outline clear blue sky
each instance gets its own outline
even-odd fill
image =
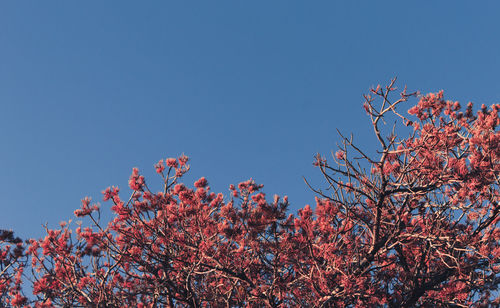
[[[154,175],[153,164],[160,159],[185,153],[191,157],[192,172],[187,182],[206,175],[214,190],[226,192],[229,184],[252,178],[264,184],[267,195],[288,194],[294,211],[312,201],[314,196],[303,183],[302,175],[319,182],[318,171],[311,166],[313,155],[317,152],[327,155],[337,142],[336,127],[346,133],[353,133],[361,146],[372,149],[376,145],[361,106],[361,96],[370,86],[385,82],[397,75],[401,84],[425,92],[444,89],[447,97],[464,102],[498,103],[500,92],[500,3],[495,1],[240,1],[1,1],[0,6],[0,208],[0,228],[12,229],[22,237],[38,237],[43,234],[41,224],[47,222],[53,227],[60,221],[71,218],[85,195],[101,200],[100,190],[117,184],[125,190],[132,166],[140,167],[154,187],[159,187],[159,178]]]

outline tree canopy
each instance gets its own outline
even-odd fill
[[[200,178],[191,187],[180,182],[190,167],[186,156],[161,160],[154,166],[164,188],[159,192],[151,191],[138,169],[134,168],[129,180],[130,196],[123,198],[118,187],[109,187],[103,191],[103,200],[110,204],[113,218],[110,222],[101,221],[101,207],[86,197],[74,215],[84,220],[75,228],[66,222],[56,229],[46,228],[46,238],[21,241],[10,231],[0,232],[0,305],[18,307],[28,306],[39,307],[241,307],[484,307],[494,304],[500,305],[500,233],[499,220],[500,134],[498,130],[500,105],[482,106],[475,112],[471,102],[463,108],[459,102],[445,100],[443,92],[424,94],[403,92],[397,94],[394,79],[389,85],[372,89],[364,98],[364,106],[379,145],[375,155],[369,154],[351,139],[340,134],[339,148],[329,160],[318,154],[313,163],[324,177],[324,187],[310,187],[316,194],[314,208],[307,205],[294,214],[289,213],[287,196],[268,198],[262,190],[264,186],[249,180],[229,187],[229,195],[212,192],[206,178]],[[22,283],[31,283],[33,295],[26,295]],[[399,111],[414,98],[416,102],[406,113]]]

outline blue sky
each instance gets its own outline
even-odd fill
[[[0,208],[0,228],[11,229],[24,238],[43,236],[42,222],[54,227],[60,221],[70,219],[84,196],[100,201],[100,191],[111,185],[119,185],[124,192],[132,167],[139,167],[153,187],[159,187],[160,179],[153,173],[153,164],[160,159],[185,153],[191,157],[192,170],[186,182],[205,175],[215,191],[226,192],[229,184],[252,178],[265,185],[265,193],[289,196],[293,211],[313,201],[314,196],[303,183],[302,175],[320,184],[319,172],[312,167],[313,155],[318,152],[327,156],[339,140],[336,129],[353,134],[360,145],[373,150],[376,144],[361,105],[362,95],[372,86],[398,76],[400,86],[407,84],[410,89],[426,92],[444,89],[447,97],[455,100],[490,104],[499,102],[500,42],[500,4],[495,1],[413,1],[231,1],[119,1],[4,1],[0,3]]]

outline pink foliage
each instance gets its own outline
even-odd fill
[[[445,100],[443,92],[421,96],[417,104],[409,109],[410,117],[399,113],[397,107],[417,94],[403,91],[395,101],[389,100],[395,88],[393,80],[387,88],[379,86],[365,96],[364,108],[371,120],[380,148],[377,156],[371,157],[345,137],[332,165],[318,154],[314,163],[326,179],[328,189],[311,188],[317,193],[315,208],[307,205],[295,215],[287,214],[288,198],[276,196],[270,202],[262,190],[263,186],[250,180],[231,186],[229,196],[212,192],[205,177],[195,181],[193,189],[179,181],[189,169],[187,156],[160,160],[154,167],[163,179],[163,191],[151,192],[138,169],[134,168],[128,184],[132,192],[129,198],[121,199],[119,189],[114,186],[103,191],[104,200],[112,203],[113,220],[105,225],[99,220],[101,209],[86,197],[74,215],[90,220],[90,226],[76,228],[74,233],[64,222],[58,230],[48,230],[44,239],[30,241],[25,253],[23,243],[14,241],[10,233],[0,234],[0,292],[3,305],[45,307],[102,307],[106,306],[169,307],[223,307],[238,306],[261,307],[427,307],[470,306],[483,307],[500,303],[498,292],[500,266],[499,189],[500,158],[499,105],[483,106],[475,114],[470,103],[463,112],[459,103]],[[34,277],[33,291],[35,299],[29,304],[20,289],[22,272],[26,265],[22,260],[29,255]],[[400,131],[409,131],[408,135],[398,136],[385,132],[380,123],[392,116],[400,120]]]

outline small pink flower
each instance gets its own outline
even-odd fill
[[[336,152],[335,155],[338,160],[345,160],[345,152],[340,150]]]
[[[195,187],[198,188],[206,187],[208,183],[208,180],[207,182],[206,178],[203,177],[201,178],[197,181],[194,184]]]
[[[182,155],[178,158],[179,160],[180,165],[182,166],[186,165],[187,161],[189,160],[188,156],[187,156],[183,154],[184,155]]]
[[[170,158],[166,159],[166,165],[169,167],[177,168],[178,164],[177,160],[174,158]]]
[[[156,165],[155,163],[156,172],[160,174],[161,173],[165,170],[165,166],[163,162],[163,160],[160,160]]]

